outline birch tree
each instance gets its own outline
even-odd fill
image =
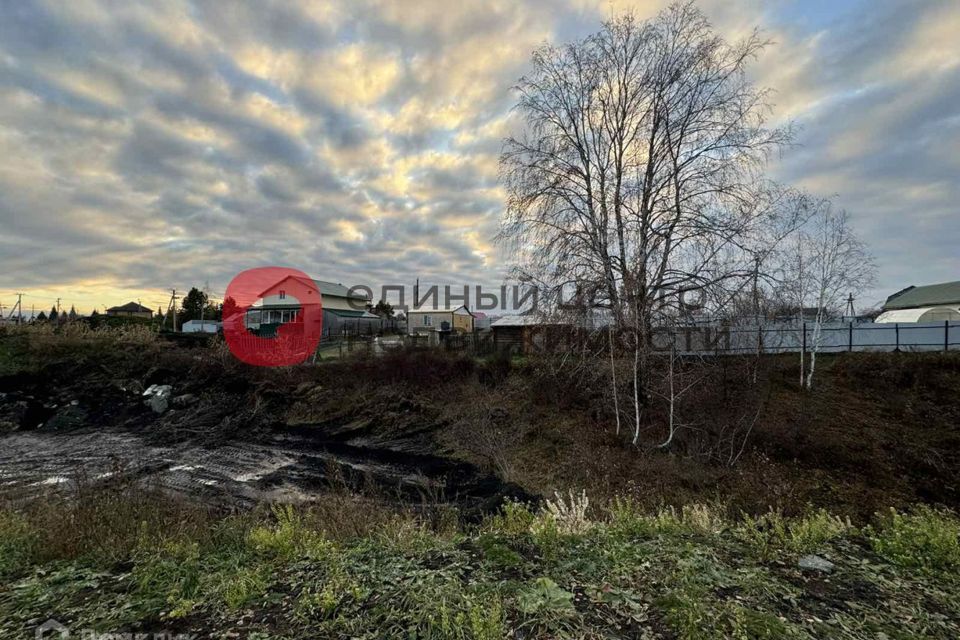
[[[636,441],[648,395],[646,355],[652,325],[681,313],[680,295],[695,290],[716,309],[755,279],[758,267],[778,243],[797,226],[800,215],[794,192],[769,182],[763,174],[769,156],[791,140],[791,130],[767,125],[769,92],[750,83],[746,69],[768,44],[757,32],[734,44],[721,39],[693,3],[676,3],[646,22],[627,15],[605,23],[600,32],[563,46],[545,45],[533,53],[531,73],[519,80],[517,109],[524,121],[523,132],[505,141],[500,166],[508,200],[500,236],[517,257],[516,277],[543,285],[541,300],[551,300],[566,287],[590,288],[594,303],[607,309],[616,328],[634,331],[632,388]]]
[[[852,228],[849,214],[843,209],[836,210],[829,201],[822,201],[813,214],[797,232],[793,244],[792,272],[788,280],[788,286],[797,302],[802,321],[804,307],[811,306],[815,309],[808,364],[804,362],[803,353],[801,349],[801,384],[808,389],[812,388],[817,356],[823,345],[823,325],[831,312],[841,307],[848,294],[870,285],[874,281],[876,268],[872,256]]]

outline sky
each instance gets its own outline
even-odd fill
[[[56,298],[83,313],[137,299],[149,307],[166,306],[170,288],[207,287],[216,299],[236,272],[266,264],[295,267],[323,280],[377,286],[384,283],[500,284],[510,259],[494,240],[504,201],[496,170],[502,139],[519,128],[512,85],[528,68],[531,51],[545,41],[560,43],[597,31],[603,19],[623,10],[650,17],[666,3],[657,0],[327,1],[290,2],[194,0],[139,2],[93,0],[0,0],[0,303],[6,311],[22,291],[24,308],[49,309]],[[734,40],[758,26],[772,42],[750,71],[757,84],[773,89],[773,123],[792,121],[798,128],[796,143],[770,164],[772,177],[827,197],[848,210],[880,266],[877,285],[858,294],[857,307],[868,307],[903,287],[960,279],[960,29],[960,1],[704,0],[699,5],[722,35]]]

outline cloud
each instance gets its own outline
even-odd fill
[[[291,265],[327,279],[376,285],[389,282],[500,283],[509,260],[494,243],[504,193],[496,181],[501,140],[519,125],[510,88],[527,68],[531,51],[543,41],[563,42],[595,31],[611,11],[632,10],[642,17],[652,15],[667,0],[537,0],[470,3],[351,0],[324,2],[174,0],[139,3],[38,1],[0,4],[0,261],[0,294],[25,288],[39,300],[54,295],[87,310],[141,296],[150,307],[165,303],[164,290],[207,283],[221,292],[234,272],[263,264]],[[778,176],[824,195],[835,194],[879,256],[882,278],[875,299],[905,285],[957,278],[960,229],[954,203],[960,201],[960,49],[952,42],[960,25],[960,7],[954,2],[842,4],[793,0],[704,0],[702,6],[720,31],[734,39],[760,25],[775,44],[756,62],[755,81],[776,89],[773,119],[801,124],[798,145],[773,166]]]

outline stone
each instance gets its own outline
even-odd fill
[[[805,555],[799,559],[798,566],[802,569],[812,570],[826,572],[833,571],[835,564],[817,555]]]
[[[29,411],[29,404],[25,401],[21,400],[7,403],[0,408],[0,433],[18,430],[23,426]]]
[[[60,409],[42,425],[38,425],[38,429],[42,428],[46,430],[67,430],[79,428],[85,426],[88,417],[86,411],[76,405],[70,404]]]
[[[193,404],[197,401],[197,397],[193,394],[187,393],[175,397],[172,401],[174,406],[179,407],[185,407]]]
[[[146,389],[143,394],[146,399],[146,404],[156,413],[161,414],[165,412],[169,407],[172,391],[171,385],[161,385],[153,384]]]

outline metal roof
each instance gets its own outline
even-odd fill
[[[379,320],[380,317],[367,311],[355,310],[325,309],[324,311],[343,318],[351,318],[374,319]]]
[[[517,327],[542,325],[561,326],[569,325],[570,323],[557,320],[546,319],[535,315],[516,315],[512,316],[504,316],[493,322],[490,327]]]
[[[955,304],[960,304],[960,281],[942,283],[923,286],[912,286],[895,293],[889,297],[883,307],[884,310],[905,309]]]
[[[318,280],[314,279],[313,281],[322,295],[329,296],[335,296],[363,300],[368,300],[371,298],[365,293],[354,290],[352,293],[349,288],[339,283]]]
[[[433,313],[454,313],[462,309],[466,310],[469,315],[475,315],[464,305],[457,306],[425,306],[417,308],[412,308],[408,309],[408,313],[426,314]]]

